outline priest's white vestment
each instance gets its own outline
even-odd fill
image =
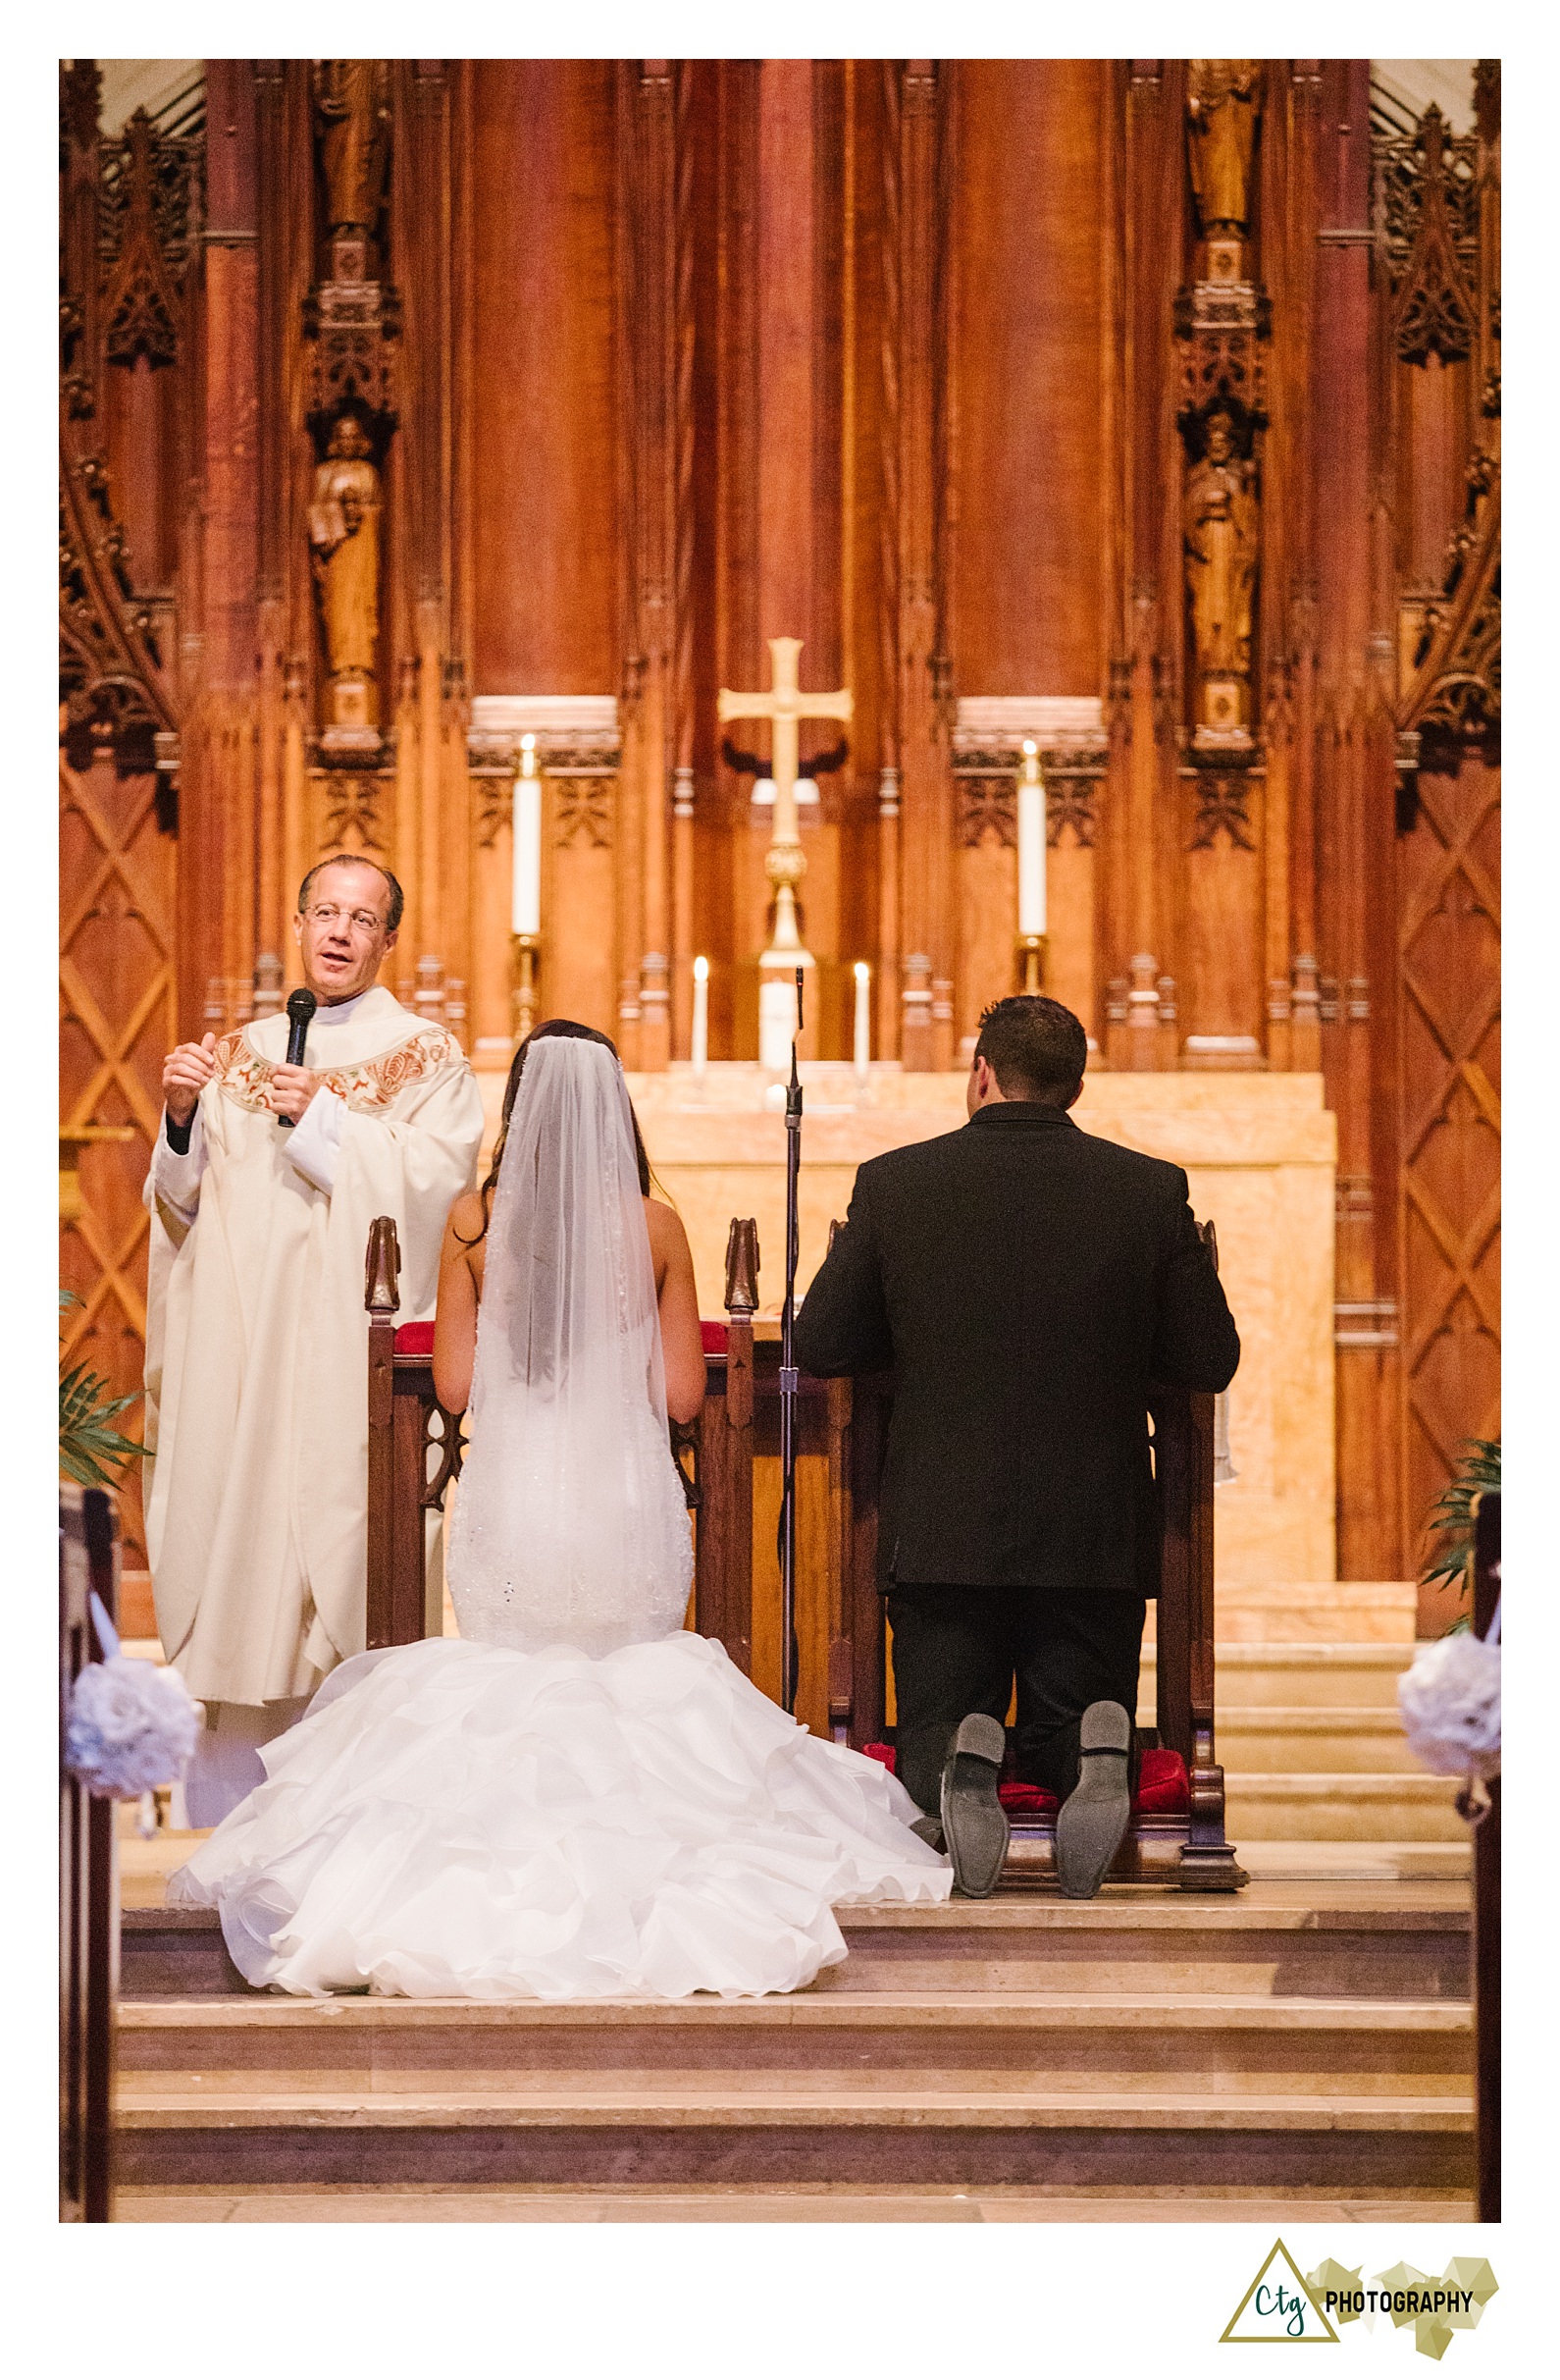
[[[371,1218],[393,1216],[401,1254],[401,1319],[433,1315],[442,1232],[452,1201],[474,1185],[483,1121],[479,1085],[457,1042],[378,987],[315,1016],[304,1056],[323,1087],[291,1131],[264,1103],[273,1069],[286,1058],[286,1015],[259,1019],[218,1043],[215,1076],[201,1092],[187,1156],[173,1152],[162,1131],[145,1193],[152,1213],[146,1370],[146,1441],[154,1451],[145,1515],[158,1623],[166,1654],[195,1697],[225,1705],[271,1705],[308,1694],[340,1660],[364,1648],[367,1441],[365,1249]]]

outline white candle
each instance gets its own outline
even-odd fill
[[[693,1069],[698,1074],[703,1074],[707,1063],[708,1018],[708,986],[709,965],[707,958],[699,955],[693,962],[694,987],[691,1053]]]
[[[854,1062],[857,1075],[864,1079],[869,1072],[870,1054],[870,969],[865,961],[857,961],[854,971],[856,989],[854,1034]]]
[[[1026,739],[1023,746],[1024,757],[1017,789],[1018,898],[1018,933],[1024,937],[1046,934],[1046,843],[1045,797],[1035,742]]]
[[[512,929],[516,934],[536,935],[540,932],[542,837],[541,781],[537,768],[534,734],[522,736],[519,768],[514,781],[513,821]]]

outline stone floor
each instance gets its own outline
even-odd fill
[[[1175,2224],[1306,2222],[1335,2224],[1469,2221],[1476,2215],[1473,2197],[1460,2192],[1387,2198],[1309,2195],[1292,2191],[1267,2199],[1249,2193],[1170,2196],[1155,2186],[1136,2194],[1059,2194],[825,2190],[760,2193],[741,2188],[701,2192],[647,2189],[631,2194],[429,2188],[414,2192],[342,2188],[327,2191],[127,2190],[120,2194],[118,2220],[144,2223],[819,2223],[836,2224],[1149,2223]]]

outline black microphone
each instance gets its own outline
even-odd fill
[[[316,996],[306,988],[299,988],[290,994],[286,1004],[289,1028],[285,1064],[290,1067],[301,1067],[304,1063],[307,1033],[318,1005]],[[283,1126],[290,1128],[294,1120],[284,1116],[277,1119]]]

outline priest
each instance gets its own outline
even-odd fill
[[[367,1446],[365,1246],[372,1217],[393,1216],[401,1252],[401,1309],[408,1320],[433,1315],[442,1233],[451,1202],[474,1185],[484,1116],[475,1076],[453,1036],[403,1007],[375,978],[400,924],[404,897],[390,872],[356,855],[323,862],[303,880],[294,926],[305,984],[317,1001],[300,1066],[286,1063],[289,1019],[282,1013],[174,1050],[164,1066],[165,1111],[145,1190],[151,1217],[146,1378],[147,1445],[153,1451],[146,1514],[158,1625],[165,1652],[208,1716],[184,1792],[188,1824],[213,1825],[262,1778],[258,1747],[292,1723],[326,1673],[364,1645]]]

